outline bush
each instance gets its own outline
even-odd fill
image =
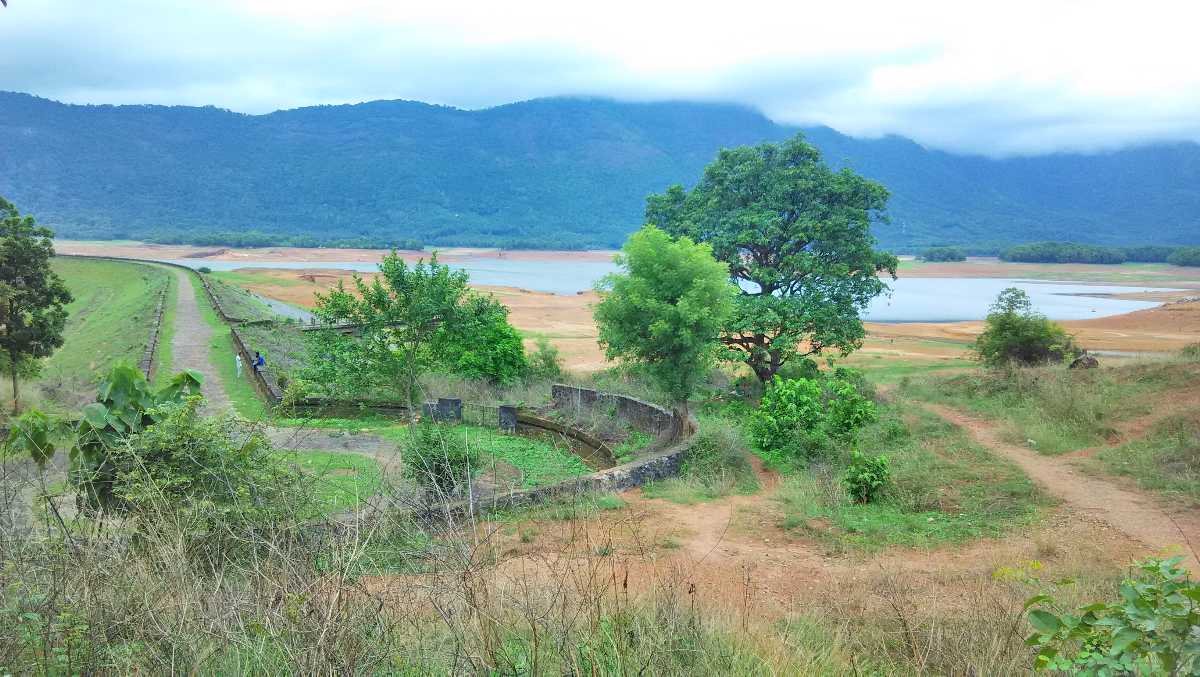
[[[855,450],[851,455],[850,463],[843,477],[843,483],[854,502],[863,504],[872,502],[877,495],[890,481],[890,464],[887,456],[879,455],[874,458],[869,458]]]
[[[157,423],[112,449],[107,459],[112,471],[111,492],[120,511],[139,521],[155,520],[167,511],[186,524],[193,536],[235,534],[248,529],[276,525],[295,513],[295,490],[300,480],[299,473],[281,461],[265,436],[258,430],[245,430],[230,417],[204,418],[197,413],[202,400],[195,396],[184,403],[165,405],[155,412]]]
[[[1045,594],[1035,596],[1026,602],[1028,620],[1034,631],[1026,643],[1039,649],[1035,662],[1036,669],[1091,675],[1191,675],[1200,674],[1200,642],[1195,629],[1200,626],[1200,584],[1190,580],[1187,570],[1179,566],[1182,556],[1165,560],[1150,559],[1136,564],[1141,577],[1125,579],[1119,586],[1119,602],[1091,604],[1077,609],[1072,613],[1056,613],[1054,599]]]
[[[1181,357],[1188,360],[1200,360],[1200,343],[1195,343],[1185,346],[1180,353]]]
[[[402,444],[405,471],[411,478],[428,491],[445,495],[455,494],[467,486],[472,472],[480,463],[479,453],[469,445],[465,436],[456,434],[445,425],[423,422],[409,427],[408,436]]]
[[[758,410],[751,417],[750,430],[755,443],[762,451],[783,454],[793,457],[810,457],[829,447],[831,442],[853,442],[862,427],[876,420],[875,404],[850,380],[856,372],[846,371],[835,373],[834,377],[801,378],[785,380],[778,377],[764,395]]]
[[[819,446],[824,442],[822,393],[819,380],[802,378],[785,380],[777,376],[772,386],[765,392],[759,407],[751,419],[751,433],[756,446],[765,451],[782,451],[792,449],[801,441],[811,446]]]
[[[830,381],[827,387],[826,428],[831,436],[842,441],[853,441],[861,428],[877,420],[877,414],[874,402],[866,398],[855,385],[845,380],[837,379]]]
[[[731,480],[740,485],[757,485],[753,469],[748,459],[748,452],[740,429],[728,422],[716,420],[706,420],[702,424],[683,460],[681,475],[698,479],[710,486],[720,485]]]
[[[560,378],[563,372],[559,350],[544,337],[537,337],[536,342],[536,350],[528,356],[529,372],[530,376],[537,379],[552,380]]]
[[[930,262],[953,262],[964,261],[966,257],[962,250],[956,247],[931,247],[920,254],[920,259]]]
[[[1033,310],[1028,295],[1018,288],[1007,288],[1000,293],[987,318],[985,330],[977,337],[974,349],[981,360],[990,366],[1004,366],[1012,364],[1035,365],[1061,361],[1077,356],[1081,352],[1063,328]]]
[[[508,309],[488,297],[472,297],[468,302],[467,314],[473,320],[448,333],[444,347],[444,360],[450,371],[464,377],[482,379],[505,385],[512,384],[524,377],[528,369],[521,336],[507,320]]]
[[[1178,249],[1167,258],[1167,262],[1173,265],[1181,266],[1200,267],[1200,247],[1182,247]]]

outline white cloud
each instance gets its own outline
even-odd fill
[[[999,154],[1101,149],[1157,140],[1200,138],[1200,43],[1190,35],[1200,16],[1200,6],[1190,2],[1053,0],[805,3],[752,0],[718,4],[616,0],[600,4],[556,1],[238,0],[12,0],[0,14],[0,87],[78,103],[212,104],[251,113],[321,103],[401,98],[478,108],[537,96],[588,94],[640,99],[689,98],[753,104],[781,122],[827,125],[855,135],[901,134],[935,147]]]

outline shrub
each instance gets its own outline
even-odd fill
[[[717,420],[706,420],[702,424],[682,462],[681,475],[698,479],[708,485],[715,486],[730,481],[740,485],[756,485],[756,478],[747,456],[748,452],[740,429],[728,422]]]
[[[529,372],[530,376],[537,379],[552,380],[560,378],[563,372],[559,350],[544,337],[537,337],[536,342],[536,350],[528,356]]]
[[[964,261],[966,257],[962,250],[956,247],[932,247],[921,253],[920,259],[931,262],[953,262]]]
[[[1080,352],[1070,335],[1060,326],[1034,311],[1028,296],[1024,291],[1017,288],[1007,288],[1000,293],[987,316],[985,329],[977,338],[974,349],[983,362],[992,366],[1004,366],[1012,364],[1034,365],[1060,361],[1077,356]]]
[[[890,465],[887,456],[879,455],[873,458],[869,458],[857,451],[852,451],[850,462],[843,477],[843,483],[851,497],[856,503],[871,503],[877,495],[890,481]]]
[[[505,385],[513,383],[524,377],[528,369],[521,336],[508,321],[506,308],[489,297],[475,296],[467,302],[467,315],[473,319],[452,331],[447,332],[444,348],[444,360],[449,370],[464,377],[482,379]]]
[[[826,427],[831,436],[842,441],[853,441],[861,428],[877,420],[877,414],[874,402],[868,399],[850,382],[839,379],[829,381],[827,388]]]
[[[197,269],[197,272],[204,274],[208,274],[212,273],[212,269],[206,266],[202,266]]]
[[[444,494],[454,494],[468,483],[472,470],[479,465],[479,453],[469,445],[464,435],[455,434],[451,429],[443,425],[423,422],[409,427],[408,436],[403,443],[404,463],[405,471],[411,478],[428,491]]]
[[[299,473],[279,459],[267,438],[258,430],[246,430],[229,417],[208,418],[197,415],[202,399],[192,396],[187,402],[164,405],[155,411],[157,422],[109,451],[108,461],[112,478],[110,487],[116,508],[138,521],[151,521],[168,512],[185,525],[194,537],[233,535],[255,527],[277,526],[295,512]]]
[[[1026,643],[1039,649],[1035,662],[1036,669],[1091,675],[1146,674],[1194,675],[1200,673],[1200,638],[1195,633],[1200,624],[1200,585],[1190,579],[1186,570],[1179,566],[1182,556],[1165,560],[1150,559],[1136,564],[1141,577],[1125,579],[1119,586],[1120,601],[1112,603],[1101,602],[1081,607],[1070,613],[1056,613],[1054,599],[1044,593],[1026,601],[1027,619],[1034,630]]]
[[[849,380],[841,378],[836,374],[832,377],[802,378],[786,380],[778,377],[764,395],[759,408],[751,417],[750,429],[755,444],[763,451],[785,453],[790,456],[811,456],[829,445],[831,441],[852,442],[862,427],[876,420],[875,405]],[[848,378],[855,376],[853,371],[840,372]]]
[[[1188,360],[1200,360],[1200,343],[1195,343],[1185,346],[1181,351],[1181,357]]]
[[[758,410],[751,416],[751,433],[756,446],[765,451],[782,451],[794,448],[800,441],[816,447],[823,442],[824,432],[823,428],[824,416],[822,403],[823,395],[819,380],[803,378],[784,380],[777,376],[772,386],[764,394]]]

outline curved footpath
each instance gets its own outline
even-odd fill
[[[942,418],[965,429],[978,443],[1019,466],[1031,479],[1078,512],[1102,521],[1156,551],[1176,551],[1187,556],[1189,568],[1196,570],[1200,563],[1196,550],[1200,545],[1200,517],[1193,511],[1169,512],[1158,499],[1136,490],[1124,488],[1116,483],[1088,475],[1072,467],[1060,457],[1045,456],[1026,448],[1004,442],[993,424],[973,417],[951,407],[926,403],[922,405]]]

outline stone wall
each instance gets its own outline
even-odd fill
[[[656,436],[672,433],[675,429],[674,414],[663,407],[628,396],[562,384],[553,384],[552,389],[552,399],[556,408],[574,410],[585,410],[590,411],[600,408],[612,408],[615,416],[625,420],[638,429]]]
[[[157,365],[155,364],[157,356],[159,339],[161,334],[161,326],[167,294],[170,287],[170,280],[159,294],[151,335],[139,364],[139,368],[148,380],[152,380],[153,374]]]

